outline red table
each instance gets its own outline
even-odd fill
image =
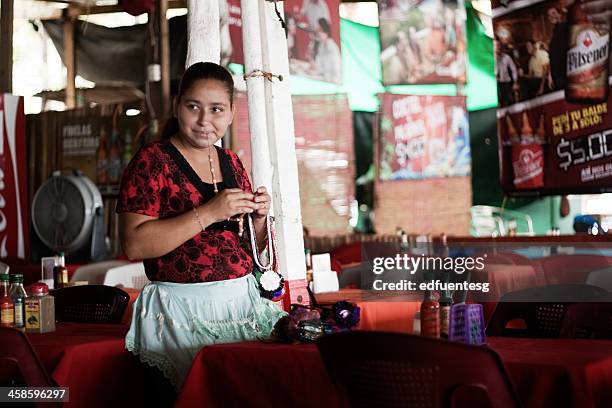
[[[144,372],[137,358],[131,355],[124,347],[124,337],[129,327],[123,325],[59,323],[55,332],[40,334],[28,334],[29,339],[46,369],[59,386],[69,387],[70,401],[67,406],[88,408],[118,406],[141,405],[144,391]]]
[[[256,343],[239,343],[211,346],[203,349],[196,358],[175,406],[179,408],[197,406],[218,407],[264,406],[269,407],[304,406],[321,408],[339,406],[338,398],[317,351],[314,345],[287,345]],[[612,341],[574,340],[547,340],[500,338],[490,338],[490,346],[500,354],[505,363],[519,395],[526,407],[612,407]]]

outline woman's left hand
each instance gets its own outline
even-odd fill
[[[257,204],[257,208],[253,213],[253,218],[263,218],[267,216],[270,208],[271,198],[267,191],[268,190],[262,186],[257,188],[255,192],[254,202]]]

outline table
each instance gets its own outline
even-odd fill
[[[340,402],[314,345],[288,345],[251,342],[206,347],[197,355],[174,407],[215,406],[233,407],[250,406],[283,407],[287,406],[327,408],[340,406]],[[607,407],[612,405],[612,341],[561,339],[542,340],[535,339],[492,338],[488,340],[491,348],[499,353],[513,381],[525,407]]]
[[[55,332],[40,334],[28,334],[29,339],[47,371],[58,385],[70,388],[70,401],[66,406],[95,408],[100,407],[140,405],[144,388],[144,372],[139,360],[124,348],[124,338],[129,326],[122,325],[58,323]]]
[[[502,358],[518,393],[526,407],[612,407],[612,340],[542,339],[490,338],[491,346]]]

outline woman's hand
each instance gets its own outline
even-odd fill
[[[255,196],[240,189],[233,188],[235,189],[226,189],[217,194],[212,200],[202,206],[205,212],[210,218],[210,222],[213,223],[226,220],[236,215],[244,213],[252,213],[257,210],[257,205],[254,200]]]
[[[267,216],[270,209],[271,198],[267,191],[265,187],[262,186],[257,188],[254,198],[254,203],[256,204],[256,208],[253,213],[253,217],[257,219],[258,218],[263,218]]]

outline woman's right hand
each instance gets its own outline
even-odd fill
[[[226,189],[217,194],[214,198],[200,207],[210,216],[212,223],[224,221],[236,215],[246,213],[251,213],[257,209],[257,205],[254,201],[254,195],[233,187],[232,189]]]

